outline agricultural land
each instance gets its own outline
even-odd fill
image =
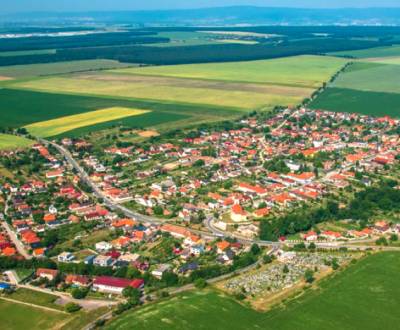
[[[143,329],[176,329],[185,327],[187,329],[207,329],[211,328],[226,329],[327,329],[376,329],[380,327],[393,329],[397,327],[397,311],[399,304],[397,297],[399,293],[396,278],[397,270],[400,266],[399,255],[395,253],[382,253],[369,256],[329,279],[306,291],[298,298],[290,301],[267,313],[260,313],[240,304],[223,294],[213,291],[196,292],[181,295],[157,304],[150,305],[139,310],[122,316],[108,325],[105,329],[129,329],[133,327]]]
[[[0,91],[3,95],[0,108],[11,110],[0,115],[8,127],[26,126],[33,135],[48,136],[83,134],[120,125],[135,128],[144,127],[162,130],[166,122],[175,122],[174,127],[182,127],[195,122],[191,118],[196,118],[196,123],[219,121],[223,119],[234,118],[254,110],[270,111],[277,106],[297,106],[346,64],[347,60],[330,57],[316,56],[299,56],[272,60],[232,63],[199,64],[134,68],[94,71],[95,67],[90,71],[59,75],[55,74],[50,77],[40,77],[5,82],[6,89]],[[79,125],[69,125],[61,118],[118,106],[138,109],[143,111],[135,117],[114,115],[100,118],[95,121],[75,119],[79,121]],[[66,72],[85,68],[83,63],[81,68],[61,67]],[[6,67],[4,73],[9,76],[16,75]],[[104,63],[93,62],[100,68]],[[44,124],[48,129],[42,130]],[[33,70],[39,65],[35,64]]]
[[[400,74],[400,56],[392,57],[385,57],[392,53],[400,55],[398,47],[393,47],[389,49],[373,50],[370,51],[366,50],[361,52],[360,56],[372,56],[355,60],[331,83],[328,86],[311,104],[311,108],[335,111],[357,112],[369,115],[389,115],[394,117],[398,117],[400,113],[399,101],[400,95],[400,82],[398,78]]]

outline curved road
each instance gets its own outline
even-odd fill
[[[57,149],[65,158],[72,167],[77,171],[79,176],[87,185],[91,187],[95,196],[103,200],[105,205],[109,207],[112,210],[122,212],[127,218],[135,218],[140,221],[155,224],[160,224],[165,223],[165,220],[140,214],[129,209],[114,202],[106,196],[98,186],[92,182],[86,172],[78,163],[67,149],[53,142],[39,138],[38,141],[46,145],[51,145]],[[243,244],[256,244],[267,247],[269,246],[275,248],[285,245],[293,245],[297,243],[278,242],[252,239],[250,239],[229,233],[218,229],[213,226],[211,218],[207,218],[204,223],[207,228],[210,232],[201,231],[187,228],[190,232],[207,238],[226,237],[231,237],[236,239]],[[342,242],[332,243],[327,242],[321,243],[315,242],[316,246],[319,248],[335,249],[343,247],[350,249],[362,249],[399,250],[400,248],[392,247],[377,247],[365,245],[354,245]],[[367,241],[354,241],[351,243],[364,243]]]

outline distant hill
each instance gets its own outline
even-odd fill
[[[95,23],[122,23],[127,24],[175,26],[177,25],[194,26],[204,25],[213,26],[238,25],[400,25],[400,8],[358,8],[324,9],[286,8],[259,7],[249,6],[235,6],[233,7],[226,7],[199,9],[177,10],[139,11],[101,12],[67,13],[32,13],[0,15],[0,22],[47,22],[82,23],[86,22]]]

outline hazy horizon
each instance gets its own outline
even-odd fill
[[[200,3],[188,4],[188,2],[183,0],[148,0],[146,3],[129,0],[115,0],[111,2],[107,0],[38,0],[32,3],[32,0],[14,0],[13,2],[3,3],[2,6],[3,12],[13,13],[24,12],[51,11],[59,12],[64,11],[109,11],[113,10],[117,11],[124,10],[155,10],[178,9],[192,9],[217,7],[240,6],[280,7],[303,8],[352,8],[389,7],[400,7],[399,0],[354,0],[352,1],[338,0],[334,3],[326,4],[316,0],[249,0],[245,1],[241,0],[204,0]]]

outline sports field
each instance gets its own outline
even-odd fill
[[[213,63],[163,66],[143,67],[112,70],[116,72],[130,74],[161,76],[198,79],[230,81],[292,86],[312,88],[319,87],[323,82],[327,80],[345,64],[348,60],[325,56],[296,56],[269,60],[240,62]]]
[[[25,126],[29,133],[35,136],[42,137],[46,137],[55,136],[76,129],[87,126],[96,125],[105,122],[117,120],[128,117],[136,116],[147,113],[149,111],[119,107],[112,107],[110,108],[88,112],[70,116],[61,117],[51,120],[38,122]]]
[[[121,63],[117,61],[109,60],[84,60],[80,61],[73,61],[53,63],[41,64],[20,65],[14,66],[8,66],[0,67],[0,76],[10,77],[15,78],[32,77],[46,75],[65,74],[65,73],[85,71],[105,69],[121,68],[133,65],[131,64],[129,65]]]
[[[147,306],[135,312],[131,312],[118,317],[105,328],[111,330],[138,329],[144,330],[151,329],[202,329],[241,330],[246,329],[287,330],[332,330],[341,329],[346,330],[361,329],[365,330],[388,329],[398,329],[398,311],[400,307],[400,288],[397,284],[398,269],[400,268],[400,254],[396,252],[387,252],[369,256],[356,264],[328,279],[320,283],[318,290],[309,290],[300,297],[287,303],[285,307],[273,310],[267,313],[260,313],[241,305],[232,299],[222,294],[212,291],[186,293],[160,303]]]
[[[21,137],[13,135],[5,134],[0,134],[0,151],[3,150],[7,150],[20,148],[24,148],[28,147],[34,143],[34,141]]]

